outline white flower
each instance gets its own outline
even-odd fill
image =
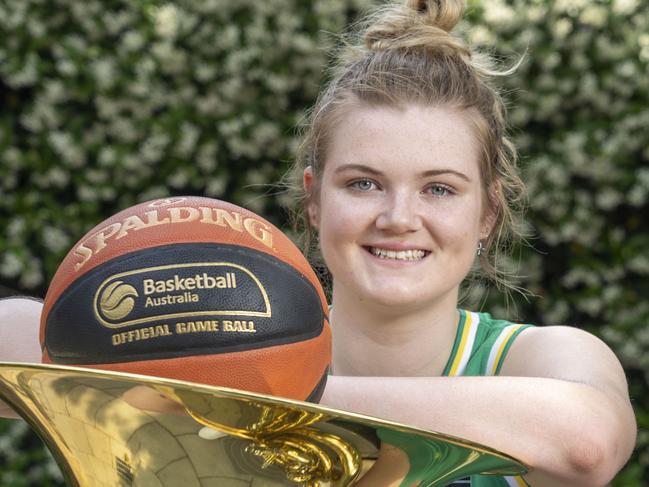
[[[559,18],[553,25],[553,30],[557,38],[563,39],[572,31],[573,27],[572,23],[569,19],[563,18]]]
[[[23,270],[23,266],[22,262],[14,252],[5,252],[4,257],[0,265],[0,275],[10,278],[16,277]]]
[[[619,205],[622,201],[622,197],[620,193],[610,188],[608,188],[603,190],[598,194],[596,199],[598,207],[604,210],[610,210],[614,208]]]
[[[199,167],[206,173],[210,173],[215,170],[218,165],[218,160],[216,155],[218,148],[215,143],[207,143],[202,146],[199,151],[196,157],[196,162]]]
[[[598,5],[589,5],[581,14],[579,18],[581,22],[591,25],[595,27],[600,27],[604,26],[607,22],[608,18],[608,14],[607,10],[603,7]]]
[[[100,189],[100,196],[102,200],[107,201],[114,201],[114,200],[116,196],[116,191],[114,187],[110,186],[107,186]]]
[[[98,87],[105,89],[109,88],[113,86],[116,78],[116,69],[113,60],[104,58],[103,59],[99,59],[93,62],[91,66],[91,70]]]
[[[44,87],[45,99],[47,103],[54,104],[64,100],[66,95],[66,90],[64,84],[59,80],[48,80],[44,82]]]
[[[640,52],[639,56],[640,60],[645,62],[649,61],[649,46],[644,46],[640,51]]]
[[[28,268],[21,276],[19,281],[20,285],[26,288],[33,288],[37,286],[43,282],[43,275],[39,268],[39,262],[34,259],[30,264]]]
[[[484,17],[487,23],[495,25],[504,25],[510,23],[515,18],[515,13],[512,8],[500,1],[492,0],[484,3]]]
[[[105,166],[109,166],[113,164],[116,160],[117,155],[114,148],[110,146],[103,146],[100,150],[98,156],[98,160],[100,165]]]
[[[123,9],[119,12],[114,10],[107,14],[102,16],[102,20],[105,26],[105,28],[110,34],[115,35],[120,33],[126,29],[129,24],[133,24],[135,19],[132,9]],[[101,7],[101,2],[74,2],[81,4],[85,3],[97,7]],[[97,14],[89,14],[96,18]]]
[[[213,115],[217,113],[219,108],[223,103],[216,93],[210,93],[206,96],[197,96],[195,100],[194,106],[197,112],[206,115]]]
[[[603,304],[602,300],[598,297],[591,297],[589,298],[585,298],[578,302],[577,307],[581,310],[592,316],[596,315],[602,310]]]
[[[22,87],[34,84],[38,80],[37,61],[36,56],[32,53],[30,53],[20,70],[14,73],[10,73],[7,77],[10,85],[16,87]]]
[[[572,16],[574,16],[588,4],[592,0],[557,0],[554,5],[554,10],[560,13],[567,13]]]
[[[77,74],[77,67],[74,62],[66,58],[67,59],[59,59],[56,64],[58,70],[62,75],[67,76],[73,76]]]
[[[197,80],[202,82],[206,82],[211,80],[215,77],[216,73],[216,66],[204,63],[202,60],[194,66],[194,72]]]
[[[183,122],[180,128],[180,140],[176,148],[176,153],[182,157],[188,157],[195,150],[197,142],[200,136],[200,130],[194,125],[188,122]]]
[[[33,132],[40,132],[43,126],[41,119],[37,116],[35,112],[31,111],[33,112],[28,112],[24,114],[20,117],[20,124],[27,129],[31,130]]]
[[[49,133],[48,137],[50,144],[55,151],[61,155],[65,154],[72,147],[73,143],[72,139],[68,133],[57,131],[53,131]]]
[[[158,42],[153,45],[151,49],[153,53],[159,60],[161,65],[160,68],[163,73],[183,73],[187,68],[187,58],[188,52],[174,48],[173,45],[167,42]]]
[[[178,8],[173,4],[168,3],[156,9],[154,14],[155,28],[156,33],[161,37],[166,38],[173,38],[176,36],[178,29]]]
[[[166,148],[169,142],[169,136],[164,133],[156,133],[147,138],[140,146],[139,154],[143,162],[151,163],[158,162],[163,156]]]
[[[469,31],[470,41],[472,44],[483,45],[490,45],[494,44],[495,36],[492,31],[481,25],[477,25]]]
[[[17,240],[23,237],[23,235],[26,229],[26,222],[24,218],[19,216],[12,218],[6,228],[6,235],[12,240]]]
[[[636,255],[630,259],[627,263],[628,268],[633,271],[642,274],[649,275],[649,258],[644,255]]]
[[[39,21],[39,19],[31,18],[27,24],[27,28],[29,31],[31,37],[36,38],[43,37],[46,33],[47,30],[44,24]]]
[[[53,252],[59,252],[67,248],[70,244],[70,240],[68,236],[62,231],[58,228],[47,226],[43,230],[43,240],[47,249]]]
[[[83,202],[93,202],[97,201],[97,197],[98,195],[96,189],[92,187],[83,185],[85,186],[80,186],[77,190],[77,197]]]
[[[649,189],[649,169],[645,168],[639,170],[636,176],[638,183],[639,183],[644,187],[648,189]]]
[[[122,38],[122,45],[124,49],[131,52],[139,50],[144,44],[144,39],[141,33],[133,30],[131,30],[124,34]]]
[[[116,137],[120,140],[126,142],[132,142],[137,141],[140,135],[139,132],[135,127],[133,123],[129,118],[121,117],[117,117],[112,120],[110,126],[110,132]]]
[[[51,186],[56,187],[62,188],[69,183],[70,177],[70,172],[65,170],[60,167],[54,167],[48,171],[46,179],[48,180]]]
[[[189,179],[187,172],[182,170],[178,170],[177,172],[171,175],[167,178],[167,182],[171,187],[179,189],[188,185]]]
[[[613,11],[619,14],[623,15],[633,13],[636,9],[638,5],[638,0],[613,0]]]
[[[221,196],[224,192],[227,186],[227,179],[224,177],[216,177],[209,180],[206,187],[205,191],[208,196],[216,197]]]
[[[645,47],[649,47],[649,34],[645,33],[638,35],[638,42],[640,46]]]
[[[618,69],[618,73],[623,76],[629,78],[630,78],[636,74],[636,67],[634,63],[630,61],[622,62]]]
[[[121,160],[124,168],[135,173],[143,166],[140,160],[136,155],[132,154],[126,154]]]
[[[547,5],[535,5],[527,7],[527,17],[528,21],[535,22],[541,21],[546,17],[547,13]]]

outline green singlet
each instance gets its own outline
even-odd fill
[[[488,313],[478,313],[459,309],[460,316],[454,344],[442,376],[494,376],[499,374],[506,356],[513,342],[520,332],[532,325],[513,324],[509,321],[493,319]],[[511,477],[474,475],[469,478],[453,482],[450,486],[493,487],[531,487],[521,476]],[[411,465],[418,465],[426,461],[427,451],[412,451],[406,447],[407,442],[400,446],[399,435],[387,434],[378,431],[380,439],[401,448],[408,454]],[[408,476],[402,481],[401,486],[408,486],[418,479]]]
[[[442,376],[494,376],[499,375],[504,360],[513,342],[520,332],[531,325],[514,324],[508,321],[493,319],[488,313],[478,313],[459,309],[460,317],[454,345]],[[530,485],[521,477],[500,477],[475,475],[470,478],[470,484],[463,483],[472,487],[525,487]],[[464,484],[458,481],[457,486]]]

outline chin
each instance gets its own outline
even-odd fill
[[[350,289],[350,292],[360,297],[363,303],[383,308],[389,308],[396,311],[407,312],[412,310],[416,310],[433,305],[437,303],[452,301],[455,307],[457,304],[457,296],[458,286],[445,286],[441,287],[431,286],[430,282],[421,281],[414,285],[410,282],[399,285],[399,283],[392,283],[389,285],[378,287],[375,286]]]
[[[422,296],[417,295],[402,288],[398,289],[365,292],[361,294],[363,301],[376,306],[394,308],[408,308],[417,307],[430,300]]]

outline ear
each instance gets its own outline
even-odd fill
[[[303,185],[307,195],[306,208],[311,226],[317,229],[319,228],[319,208],[314,193],[314,178],[312,166],[308,166],[304,169],[303,178]]]
[[[501,209],[500,189],[501,187],[500,183],[497,181],[490,186],[486,200],[486,207],[483,213],[480,236],[481,240],[489,237],[493,230]]]

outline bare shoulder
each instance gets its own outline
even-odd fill
[[[549,326],[547,327],[532,327],[523,331],[514,342],[503,365],[501,375],[541,377],[553,378],[585,383],[601,389],[613,390],[628,398],[627,383],[622,366],[612,350],[600,339],[592,334],[577,328],[565,326]]]
[[[609,463],[617,471],[629,457],[634,447],[637,429],[635,417],[629,396],[628,385],[622,366],[612,350],[601,340],[595,336],[577,328],[562,326],[534,327],[524,330],[513,343],[501,370],[501,375],[548,378],[579,384],[580,388],[575,389],[576,399],[596,411],[597,427],[602,431],[608,431],[604,444],[617,446],[612,450],[616,453],[608,458]],[[603,425],[609,425],[606,430]]]

